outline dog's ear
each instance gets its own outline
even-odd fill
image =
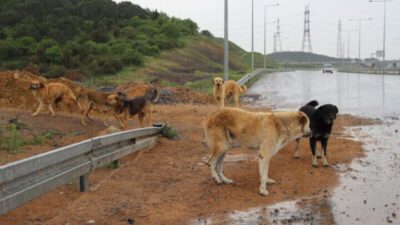
[[[339,114],[339,111],[337,107],[338,106],[334,106],[334,108],[337,114],[338,112]]]
[[[224,82],[226,81],[222,80],[222,84],[224,84]]]
[[[216,78],[212,79],[212,82],[214,86],[215,84],[215,79]]]
[[[40,88],[44,88],[44,84],[41,82],[40,81],[39,86]]]

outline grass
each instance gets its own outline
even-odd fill
[[[179,137],[176,129],[175,129],[171,126],[166,123],[165,124],[165,125],[161,131],[162,136],[163,136],[171,140],[177,140]]]
[[[49,140],[53,139],[56,135],[60,135],[60,132],[56,130],[50,130],[46,132],[45,132],[34,137],[32,141],[31,140],[31,144],[36,145],[40,145],[44,144],[47,140]]]
[[[3,134],[1,139],[0,146],[1,149],[5,149],[10,153],[14,154],[19,152],[22,145],[26,143],[25,141],[19,133],[19,132],[16,125],[15,124],[11,124],[2,129],[3,130]]]

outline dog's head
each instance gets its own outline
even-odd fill
[[[213,80],[213,82],[214,86],[218,87],[222,87],[224,83],[224,80],[223,79],[219,77],[215,77]]]
[[[36,90],[40,89],[44,87],[43,83],[42,83],[38,80],[32,80],[30,85],[30,89],[35,90]]]
[[[338,112],[339,112],[337,107],[335,105],[329,104],[325,104],[327,105],[323,105],[318,108],[316,114],[319,115],[324,122],[324,123],[328,124],[332,124],[337,117]]]
[[[121,97],[119,93],[115,94],[112,94],[107,97],[107,100],[105,104],[107,106],[111,106],[113,107],[119,105],[121,102]]]
[[[310,137],[312,134],[312,132],[309,125],[310,123],[308,116],[305,113],[301,112],[297,112],[299,113],[297,118],[298,120],[300,131],[302,137]]]

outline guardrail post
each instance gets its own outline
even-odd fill
[[[89,189],[89,174],[87,174],[89,173],[85,174],[79,177],[78,183],[79,191],[82,192],[87,192]]]

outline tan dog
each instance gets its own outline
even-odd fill
[[[101,121],[102,119],[104,126],[108,126],[107,122],[106,121],[106,114],[109,110],[109,108],[106,104],[108,99],[108,96],[112,94],[110,93],[105,93],[92,90],[88,89],[82,89],[80,93],[78,95],[78,100],[84,107],[82,119],[82,124],[86,126],[86,122],[85,122],[84,118],[86,118],[93,121],[94,120],[90,117],[90,113],[93,109],[100,112],[101,114]]]
[[[230,144],[230,139],[236,139],[244,147],[256,149],[259,151],[259,160],[260,186],[259,191],[261,195],[269,195],[265,185],[268,183],[274,183],[276,182],[268,177],[269,164],[272,157],[284,146],[297,138],[311,134],[308,117],[303,112],[272,112],[268,113],[260,112],[257,113],[245,111],[240,109],[226,108],[222,108],[208,115],[203,124],[206,141],[211,155],[209,162],[212,176],[217,183],[233,183],[233,181],[225,177],[223,173],[223,161]]]
[[[216,102],[219,108],[220,107],[224,107],[225,94],[224,85],[224,81],[222,78],[218,77],[217,77],[213,79],[214,91],[214,97]]]
[[[56,105],[61,101],[67,104],[70,109],[75,106],[78,106],[79,110],[83,109],[78,102],[76,97],[70,88],[63,84],[59,83],[52,83],[44,84],[38,80],[32,80],[31,83],[30,88],[39,105],[36,111],[31,115],[36,117],[42,108],[46,104],[52,116],[56,116],[53,108],[53,104]]]
[[[229,102],[233,97],[234,101],[234,107],[238,108],[239,106],[239,99],[240,95],[246,93],[248,88],[244,85],[241,86],[238,84],[233,80],[229,80],[225,81],[221,78],[220,77],[216,77],[213,81],[214,87],[214,97],[216,102],[219,107],[224,107],[227,101],[229,105]]]
[[[224,82],[224,87],[225,99],[225,103],[226,101],[228,105],[230,101],[233,97],[234,103],[234,107],[237,108],[239,107],[239,99],[240,95],[246,93],[247,91],[247,87],[244,85],[241,86],[238,84],[233,80],[228,80]]]
[[[145,121],[146,126],[151,126],[152,122],[152,110],[153,112],[152,102],[158,97],[158,93],[156,89],[152,89],[154,90],[149,91],[143,96],[136,97],[131,99],[127,98],[126,94],[119,92],[117,94],[113,94],[109,95],[107,101],[107,105],[113,107],[113,115],[116,120],[120,123],[122,128],[125,129],[127,128],[127,122],[129,118],[133,116],[138,115],[139,122],[142,128]]]

